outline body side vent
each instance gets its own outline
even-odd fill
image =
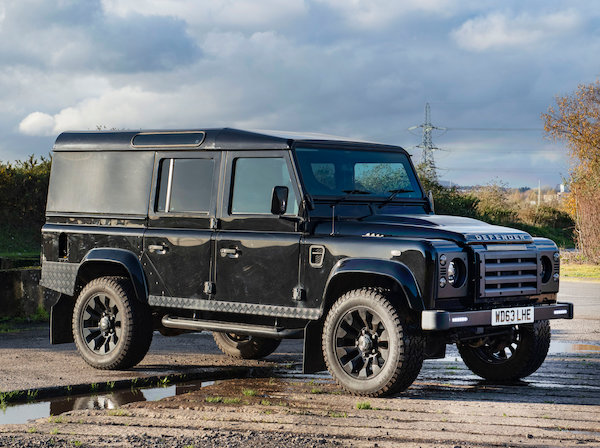
[[[316,268],[321,268],[323,265],[325,250],[324,246],[318,245],[312,245],[309,249],[309,263],[311,267]]]

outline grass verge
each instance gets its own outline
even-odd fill
[[[600,265],[586,264],[561,264],[560,271],[561,277],[566,278],[591,279],[600,280]]]
[[[10,226],[4,223],[0,223],[0,257],[7,258],[39,257],[41,241],[41,228],[34,226]]]
[[[42,307],[40,305],[34,314],[23,317],[0,317],[0,333],[5,333],[16,332],[20,331],[29,324],[36,323],[45,323],[49,322],[49,313]]]

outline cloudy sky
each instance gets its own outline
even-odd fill
[[[430,102],[433,124],[448,129],[434,133],[434,143],[443,150],[435,155],[442,179],[463,185],[484,184],[496,178],[513,186],[557,185],[568,172],[568,159],[562,145],[544,139],[540,114],[553,104],[555,96],[573,92],[579,83],[590,83],[600,77],[600,2],[537,0],[526,1],[431,0],[0,0],[0,161],[10,161],[32,155],[47,155],[57,134],[66,130],[94,130],[98,126],[121,129],[230,127],[318,132],[401,145],[419,159],[420,129],[407,129],[424,121],[424,103]]]

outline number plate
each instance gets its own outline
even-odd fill
[[[534,307],[515,307],[513,308],[507,308],[495,309],[491,311],[491,322],[492,326],[511,325],[517,324],[532,323],[534,322]]]

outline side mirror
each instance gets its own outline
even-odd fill
[[[284,186],[274,186],[272,194],[271,209],[271,213],[275,215],[281,215],[285,214],[287,208],[287,204],[289,191],[288,187]]]

